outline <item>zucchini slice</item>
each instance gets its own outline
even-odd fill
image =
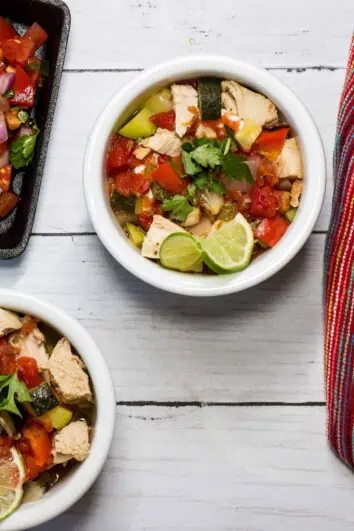
[[[43,414],[57,406],[58,406],[58,402],[50,386],[46,383],[45,383],[29,391],[32,400],[30,404],[28,404],[30,408],[33,412],[35,416],[39,416]]]
[[[201,118],[203,120],[210,120],[219,119],[221,116],[221,80],[217,78],[208,77],[199,79],[198,88],[199,103]]]

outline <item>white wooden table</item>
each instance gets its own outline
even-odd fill
[[[102,350],[114,380],[118,402],[115,438],[105,469],[91,491],[69,512],[37,530],[193,531],[340,531],[354,528],[354,478],[332,455],[326,446],[325,427],[321,302],[323,248],[329,220],[332,185],[331,156],[335,130],[336,115],[354,16],[353,0],[291,1],[277,0],[69,0],[73,25],[33,236],[25,255],[15,261],[0,263],[1,285],[32,293],[57,304],[83,323]],[[177,55],[203,52],[219,53],[250,60],[269,68],[299,94],[315,117],[326,148],[328,167],[328,186],[325,204],[315,230],[302,252],[282,272],[258,287],[233,296],[209,300],[190,299],[164,293],[145,285],[116,264],[101,245],[93,231],[84,204],[81,179],[83,153],[90,127],[107,99],[145,67]]]

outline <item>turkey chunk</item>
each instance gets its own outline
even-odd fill
[[[84,364],[78,356],[72,354],[70,343],[65,338],[61,338],[55,347],[49,359],[48,369],[52,385],[63,403],[71,404],[85,400],[92,401],[92,394],[87,373],[83,370]]]
[[[144,159],[150,154],[151,150],[150,148],[139,146],[134,150],[133,154],[138,160],[142,160]]]
[[[9,311],[0,308],[0,337],[8,334],[9,333],[22,328],[23,324],[21,320],[19,319],[17,315]]]
[[[13,334],[17,337],[11,337],[11,343],[17,345],[14,347],[20,349],[18,356],[18,358],[23,357],[30,357],[36,360],[39,369],[44,370],[48,368],[48,363],[49,359],[46,351],[45,344],[45,338],[41,331],[37,327],[25,337],[21,334]]]
[[[145,237],[142,248],[142,255],[148,258],[159,259],[161,245],[164,239],[171,234],[177,232],[186,232],[183,228],[160,215],[156,215],[153,217],[153,221]]]
[[[297,138],[291,138],[285,140],[284,146],[278,158],[275,162],[276,171],[277,175],[280,179],[292,177],[296,177],[299,179],[303,179],[303,170],[300,152],[298,144]]]
[[[237,115],[243,119],[250,119],[252,120],[262,127],[265,125],[272,125],[278,122],[278,113],[275,104],[270,100],[261,94],[252,91],[242,86],[236,82],[231,80],[222,82],[222,103],[225,109],[230,112]]]
[[[79,421],[72,422],[61,430],[57,432],[54,438],[54,442],[52,451],[53,457],[53,464],[63,463],[73,458],[78,461],[84,461],[90,453],[89,430],[86,421],[82,420],[77,420]]]
[[[152,149],[152,150],[161,154],[165,154],[172,157],[180,155],[181,149],[181,142],[174,132],[170,131],[166,129],[158,128],[155,134],[141,141],[141,146]]]
[[[184,136],[196,117],[198,110],[198,92],[190,85],[174,84],[171,88],[176,119],[176,133],[180,138]]]

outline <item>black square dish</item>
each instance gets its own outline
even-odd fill
[[[21,35],[29,25],[35,22],[39,23],[48,34],[48,39],[41,51],[41,58],[49,60],[49,74],[40,93],[35,109],[35,118],[40,131],[37,140],[33,162],[23,171],[17,171],[12,180],[12,189],[21,199],[14,211],[5,219],[0,222],[0,259],[6,259],[13,258],[21,254],[25,249],[29,240],[34,220],[50,134],[60,84],[70,27],[70,12],[65,3],[60,0],[1,0],[0,7],[0,16],[9,17],[17,30]]]

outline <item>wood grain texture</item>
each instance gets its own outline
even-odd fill
[[[67,0],[72,14],[72,29],[66,68],[122,68],[145,67],[181,54],[212,53],[225,54],[240,57],[250,61],[268,66],[303,66],[324,65],[345,66],[345,57],[343,51],[348,48],[354,17],[354,6],[352,0],[342,0],[339,4],[328,0],[322,1],[320,10],[317,1],[299,0],[293,3],[276,0],[265,3],[261,0],[250,0],[246,2],[239,0],[192,0],[102,0],[98,3],[91,0]]]
[[[11,264],[0,263],[0,287],[10,287],[34,294],[61,307],[82,322],[95,339],[109,366],[115,385],[118,400],[242,401],[323,401],[323,360],[321,307],[323,235],[313,235],[301,253],[277,275],[257,287],[235,295],[208,299],[190,298],[169,294],[151,287],[134,277],[117,264],[104,249],[95,236],[51,237],[33,237],[25,255]]]
[[[91,491],[67,513],[47,525],[36,527],[36,531],[95,531],[100,528],[109,531],[285,531],[350,531],[354,525],[352,474],[333,457],[326,444],[324,408],[289,407],[285,408],[175,408],[171,409],[158,407],[133,408],[119,407],[117,411],[115,436],[111,452],[103,473]]]
[[[83,196],[82,183],[82,163],[88,136],[96,118],[107,100],[138,73],[68,73],[64,74],[43,181],[34,231],[39,233],[78,232],[92,231]],[[345,71],[317,71],[311,70],[299,72],[280,71],[273,72],[297,93],[312,113],[322,135],[327,155],[328,175],[328,184],[326,198],[321,216],[315,228],[322,231],[327,229],[330,211],[330,199],[332,195],[332,153],[334,141],[337,107]]]

